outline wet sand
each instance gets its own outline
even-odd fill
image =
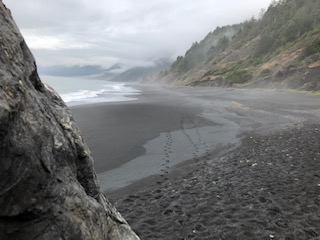
[[[296,93],[270,91],[193,88],[161,88],[138,86],[142,91],[138,101],[100,104],[73,107],[72,111],[95,158],[95,167],[103,189],[108,197],[118,208],[142,239],[317,239],[319,235],[319,207],[320,179],[318,175],[319,170],[319,134],[317,125],[320,121],[319,98]]]
[[[270,239],[280,239],[291,240],[298,239],[320,239],[320,125],[309,125],[305,127],[296,127],[289,130],[266,136],[254,135],[244,138],[241,146],[227,154],[195,166],[194,171],[179,176],[179,178],[169,179],[139,191],[113,198],[112,201],[129,223],[142,239],[221,239],[225,240]]]
[[[87,143],[92,152],[95,162],[95,166],[97,173],[102,173],[117,168],[146,153],[145,144],[149,141],[158,137],[162,134],[169,133],[183,129],[198,128],[206,126],[215,126],[213,122],[200,116],[201,110],[187,105],[183,100],[175,96],[171,96],[151,89],[143,93],[139,96],[139,100],[135,101],[107,103],[103,103],[90,105],[75,106],[71,108],[74,117],[77,123],[80,128]]]

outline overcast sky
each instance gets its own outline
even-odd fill
[[[61,65],[75,65],[96,64],[107,68],[116,63],[120,63],[128,66],[147,64],[158,58],[165,57],[174,58],[178,55],[183,55],[194,41],[199,41],[218,26],[237,23],[258,15],[262,8],[266,9],[272,0],[129,0],[33,0],[29,1],[13,0],[2,0],[11,11],[15,20],[36,58],[38,65],[42,66]]]

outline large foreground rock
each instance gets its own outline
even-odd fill
[[[54,91],[40,81],[34,59],[12,18],[10,13],[0,0],[0,142],[0,240],[33,239],[44,239],[48,240],[69,239],[139,239],[114,207],[108,202],[100,191],[93,167],[93,161],[89,150],[83,140],[79,130],[75,124],[70,112],[61,99]]]

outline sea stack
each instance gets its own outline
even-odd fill
[[[35,61],[20,32],[13,20],[10,12],[0,0],[0,144],[0,239],[12,240],[23,239],[51,240],[66,239],[131,239],[139,239],[119,213],[102,194],[93,167],[93,161],[90,151],[81,137],[81,133],[74,121],[69,109],[54,90],[42,83],[38,75]]]

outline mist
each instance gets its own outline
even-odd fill
[[[37,60],[39,66],[46,67],[59,65],[68,66],[96,65],[108,68],[115,64],[121,64],[124,70],[130,67],[151,65],[155,60],[162,58],[174,59],[179,55],[183,55],[194,41],[199,41],[218,26],[237,23],[258,15],[261,9],[269,6],[270,0],[255,1],[247,0],[243,1],[229,0],[223,2],[216,0],[186,1],[179,0],[171,1],[138,1],[120,0],[104,1],[100,0],[88,1],[68,0],[48,1],[35,0],[31,2],[23,2],[16,0],[4,0],[5,4],[9,7],[16,22]]]

